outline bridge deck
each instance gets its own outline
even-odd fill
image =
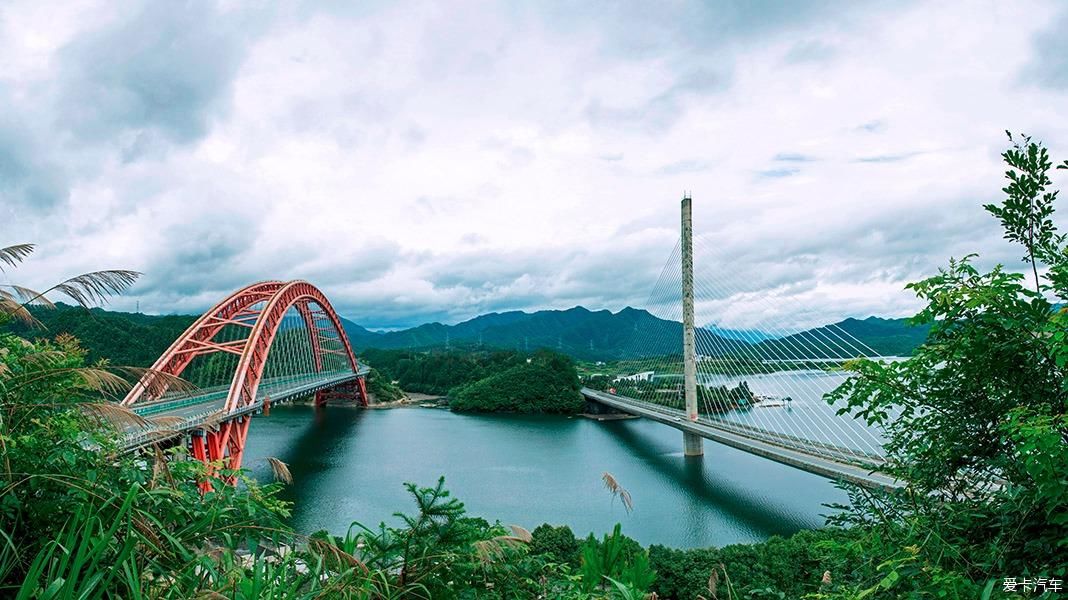
[[[272,404],[281,403],[339,385],[365,376],[369,368],[361,366],[360,372],[326,373],[312,377],[264,379],[260,384],[255,402],[232,412],[223,414],[226,403],[229,387],[204,391],[191,395],[179,395],[154,402],[135,406],[133,410],[136,414],[156,421],[148,427],[128,427],[123,438],[123,446],[128,451],[201,428],[207,423],[225,420],[262,410],[264,399],[269,397]]]
[[[867,487],[893,489],[902,487],[902,482],[874,470],[882,462],[879,457],[860,454],[830,445],[757,430],[753,428],[716,421],[704,417],[692,422],[683,411],[583,387],[582,393],[586,398],[626,413],[641,416],[731,447],[809,472],[833,479],[846,481]]]

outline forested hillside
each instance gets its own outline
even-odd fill
[[[418,352],[403,350],[368,349],[360,353],[366,360],[384,375],[397,382],[405,391],[437,395],[444,395],[453,389],[482,379],[524,362],[524,355],[515,351],[483,351],[479,352],[453,351]]]
[[[577,307],[562,311],[489,313],[455,325],[426,324],[407,330],[384,333],[373,332],[344,318],[342,323],[358,355],[366,355],[372,363],[395,359],[400,354],[374,354],[371,350],[456,350],[479,353],[492,350],[531,351],[546,347],[581,360],[613,360],[677,354],[682,334],[680,323],[658,318],[643,310],[627,308],[615,313]],[[853,318],[779,339],[767,339],[759,333],[705,328],[698,333],[698,353],[717,357],[732,352],[745,356],[765,356],[779,358],[854,358],[852,353],[843,349],[865,345],[884,356],[909,356],[926,337],[930,325],[910,326],[905,319],[868,318],[861,320]],[[90,311],[60,303],[54,310],[34,308],[33,313],[46,328],[36,329],[19,324],[10,325],[11,331],[35,340],[67,332],[78,338],[89,353],[90,362],[107,357],[114,365],[149,366],[197,317],[190,315],[159,316],[94,309]],[[426,393],[444,393],[441,387],[430,384],[436,391]],[[458,383],[448,378],[449,387]]]
[[[115,365],[149,367],[183,331],[197,318],[189,315],[154,316],[137,313],[114,312],[96,308],[89,310],[57,302],[54,309],[35,307],[30,310],[43,327],[30,327],[25,324],[15,321],[8,326],[12,332],[29,339],[51,338],[64,333],[72,335],[78,339],[87,352],[87,362],[92,363],[105,358]]]
[[[881,356],[910,356],[920,344],[924,343],[932,324],[910,325],[907,319],[883,319],[875,316],[862,320],[850,318],[837,323],[805,331],[782,338],[763,341],[757,345],[757,351],[762,354],[778,358],[792,359],[803,358],[856,358],[858,341],[865,346],[862,350]]]
[[[457,411],[541,413],[579,413],[585,408],[585,401],[580,392],[580,386],[575,367],[571,359],[566,356],[546,350],[542,350],[517,364],[475,382],[456,388],[450,392],[450,408]]]
[[[548,348],[583,360],[607,360],[669,354],[678,350],[682,334],[682,323],[658,318],[647,311],[628,307],[614,313],[607,310],[592,311],[580,306],[565,310],[547,310],[530,313],[519,312],[491,313],[451,326],[434,323],[396,332],[376,333],[346,324],[346,330],[356,346],[391,349],[400,348],[441,348],[447,345],[468,348],[495,348],[531,351],[540,348]],[[698,351],[703,354],[717,356],[744,348],[745,342],[721,336],[710,330],[703,330],[698,337]]]

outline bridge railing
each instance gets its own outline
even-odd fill
[[[766,430],[714,417],[699,416],[697,423],[786,448],[823,458],[831,458],[840,462],[874,468],[885,462],[884,457],[868,452]],[[631,404],[676,419],[691,422],[684,411],[642,400],[611,394],[597,390],[587,390],[596,394],[621,404]]]
[[[123,438],[123,445],[127,450],[141,447],[151,443],[201,426],[213,416],[219,415],[219,411],[214,410],[210,411],[204,411],[184,418],[177,422],[165,425],[159,424],[140,429],[133,433],[127,433]]]
[[[229,389],[228,385],[201,389],[195,394],[183,393],[177,398],[170,398],[164,397],[156,401],[143,403],[132,408],[135,413],[142,416],[156,415],[175,410],[224,398]],[[261,398],[270,394],[277,386],[291,384],[297,382],[312,382],[350,374],[350,372],[338,371],[330,371],[292,377],[281,377],[262,381],[257,395]]]
[[[280,392],[276,389],[285,382],[294,383],[294,379],[287,379],[286,382],[276,381],[260,388],[256,399],[252,404],[231,413],[224,413],[218,408],[207,409],[182,418],[178,421],[164,424],[150,423],[148,427],[129,429],[123,437],[123,444],[126,449],[137,448],[200,426],[213,419],[227,419],[262,410],[265,398],[269,395],[277,394],[277,401],[282,401],[291,396],[299,396],[332,386],[346,379],[365,376],[370,369],[362,368],[357,372],[338,372],[318,373],[315,378]],[[159,415],[166,412],[222,399],[205,400],[205,394],[176,401],[160,402],[136,411],[140,416]],[[208,395],[215,396],[223,392],[217,391]]]

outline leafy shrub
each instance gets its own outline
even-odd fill
[[[530,553],[536,555],[544,555],[554,562],[565,563],[577,566],[579,562],[579,543],[569,526],[554,526],[547,524],[542,524],[533,530],[530,546]]]

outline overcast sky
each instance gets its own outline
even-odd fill
[[[456,322],[487,311],[583,306],[616,310],[645,303],[678,238],[678,202],[683,189],[694,195],[700,269],[711,282],[699,319],[734,327],[757,327],[773,313],[797,326],[854,316],[910,314],[917,305],[902,287],[955,257],[977,250],[986,262],[1020,259],[979,205],[999,199],[1006,129],[1030,133],[1048,143],[1058,161],[1068,157],[1068,7],[1066,2],[486,2],[288,2],[283,9],[264,2],[47,2],[15,0],[0,4],[0,245],[34,241],[39,252],[8,279],[36,287],[85,270],[122,267],[145,272],[143,279],[112,307],[156,313],[199,312],[236,288],[255,280],[305,278],[320,286],[344,316],[372,328],[400,327],[433,320]]]

